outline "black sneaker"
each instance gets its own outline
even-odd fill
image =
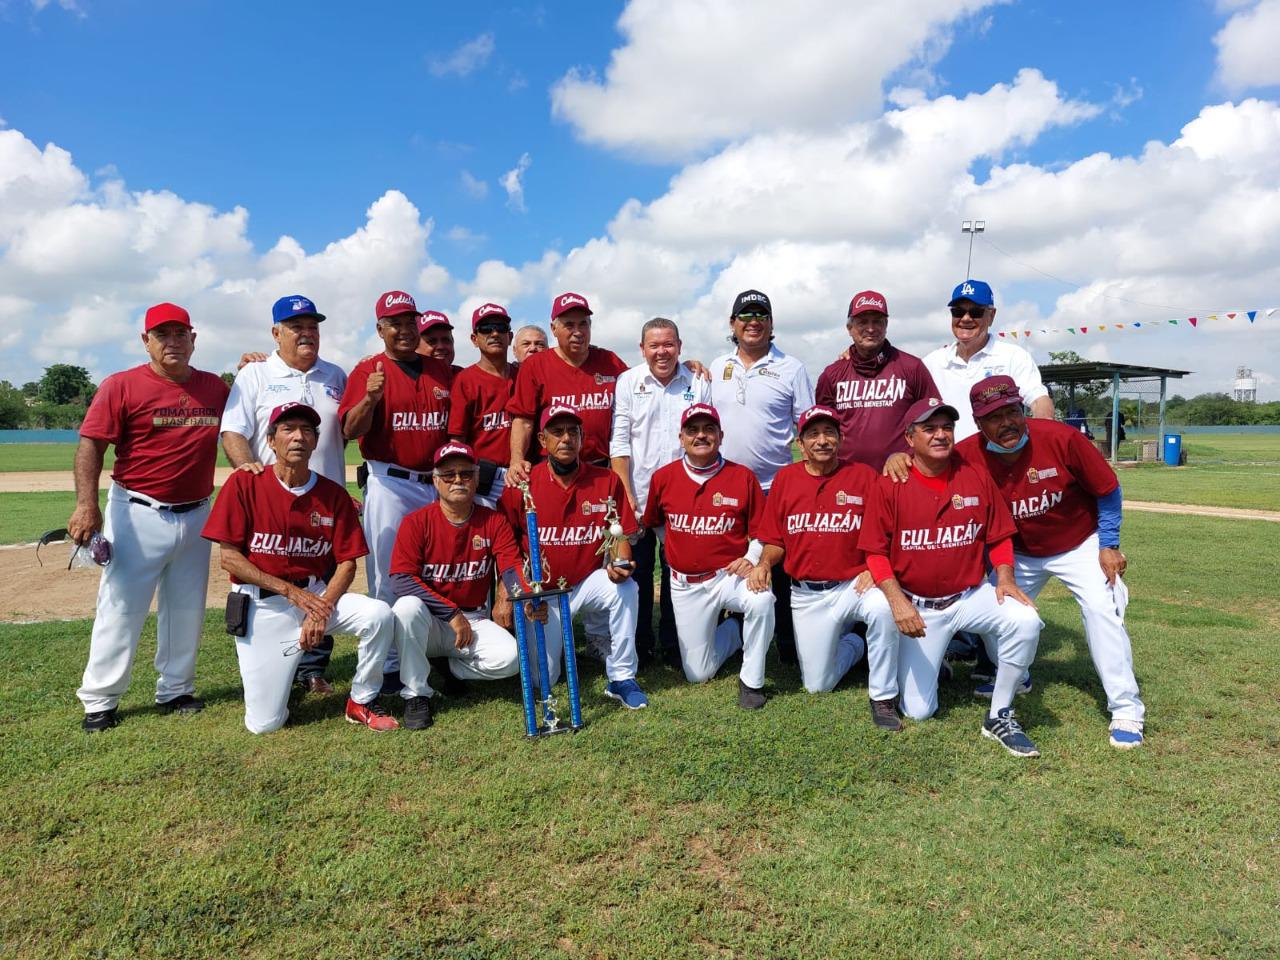
[[[762,688],[750,688],[739,678],[739,689],[738,704],[740,708],[748,710],[757,710],[765,706],[767,699]]]
[[[1027,736],[1016,719],[1012,707],[999,710],[995,718],[989,717],[984,720],[981,732],[984,737],[998,742],[1009,752],[1015,756],[1027,758],[1040,757],[1040,752],[1032,740]]]
[[[893,697],[881,700],[869,699],[871,714],[876,728],[892,732],[899,732],[904,728],[897,711],[897,697]]]
[[[420,696],[410,698],[405,701],[404,718],[404,729],[417,730],[426,729],[432,725],[433,721],[432,711],[429,698]]]
[[[119,725],[116,707],[102,711],[85,713],[81,726],[84,732],[89,733],[101,732],[114,728]]]
[[[193,715],[205,709],[205,702],[189,694],[184,694],[170,700],[157,703],[158,709],[163,713],[168,714],[177,713],[181,715]]]

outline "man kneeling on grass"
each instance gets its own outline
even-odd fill
[[[277,460],[258,475],[243,469],[233,472],[219,494],[201,535],[220,544],[221,567],[230,574],[234,590],[228,600],[228,630],[234,635],[245,697],[245,726],[253,733],[273,732],[285,724],[298,655],[320,643],[327,633],[353,633],[360,638],[358,663],[346,709],[347,720],[380,732],[400,726],[377,702],[384,659],[395,634],[391,608],[381,601],[347,592],[355,575],[355,561],[369,553],[351,497],[343,487],[311,470],[308,463],[316,447],[320,415],[303,403],[287,403],[272,410],[266,438]]]

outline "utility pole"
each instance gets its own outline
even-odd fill
[[[964,220],[962,223],[962,233],[969,233],[969,241],[968,258],[966,266],[966,279],[971,279],[971,271],[972,255],[974,235],[985,231],[985,220]]]

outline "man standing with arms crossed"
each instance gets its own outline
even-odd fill
[[[1015,687],[1035,654],[1042,625],[1032,602],[1017,585],[1013,573],[1013,519],[987,471],[954,454],[955,410],[933,398],[919,401],[908,414],[906,440],[912,452],[911,472],[904,483],[880,476],[857,544],[866,552],[869,571],[888,600],[900,632],[896,681],[891,688],[871,692],[872,699],[900,700],[901,711],[916,721],[929,718],[937,711],[938,670],[953,632],[964,629],[992,639],[999,661],[991,708],[980,732],[1018,757],[1039,757],[1039,751],[1019,725],[1012,708]],[[987,557],[995,571],[994,586],[986,576]]]
[[[1111,717],[1109,741],[1117,749],[1131,749],[1143,745],[1145,709],[1134,673],[1131,644],[1122,617],[1128,594],[1122,578],[1128,563],[1120,550],[1121,492],[1114,470],[1080,431],[1054,421],[1025,418],[1022,397],[1011,377],[997,376],[977,383],[971,390],[971,409],[980,431],[957,446],[958,454],[987,467],[1012,512],[1017,531],[1014,537],[1014,572],[1019,587],[1035,599],[1051,576],[1057,576],[1074,595],[1081,609],[1087,645],[1107,696]]]
[[[696,377],[680,364],[681,341],[676,323],[657,316],[642,327],[640,347],[645,361],[627,370],[617,380],[610,446],[611,465],[626,490],[628,500],[637,516],[644,515],[653,472],[681,457],[680,426],[682,413],[692,405],[710,403],[710,383],[704,378]],[[642,667],[660,653],[669,666],[680,667],[680,655],[670,597],[670,572],[654,531],[646,528],[633,548],[636,564],[634,575],[639,589],[637,649]],[[655,558],[661,565],[661,609],[658,638],[655,644],[652,627],[653,588]]]
[[[792,462],[791,447],[795,425],[801,413],[814,405],[814,391],[807,371],[799,360],[785,354],[773,345],[773,319],[770,298],[757,290],[747,290],[736,296],[729,321],[734,351],[716,358],[711,364],[712,402],[724,424],[724,455],[728,460],[751,469],[767,495],[776,472]],[[776,599],[777,635],[780,659],[787,663],[797,662],[791,614],[790,579],[782,569],[772,575],[773,593]]]
[[[231,465],[257,474],[274,462],[275,455],[267,436],[268,420],[273,409],[287,402],[303,403],[316,410],[321,419],[315,450],[310,459],[310,468],[345,489],[345,444],[337,412],[348,378],[340,367],[320,358],[320,322],[326,320],[311,300],[299,294],[280,298],[272,307],[272,334],[278,349],[262,362],[246,363],[240,370],[230,392],[221,425],[222,446]],[[326,695],[334,691],[325,676],[333,649],[333,637],[327,636],[315,646],[303,651],[297,662],[297,681],[306,691]]]
[[[493,509],[505,486],[505,466],[510,460],[510,419],[507,409],[519,364],[508,362],[508,351],[511,341],[510,318],[505,308],[495,303],[485,303],[473,311],[471,340],[480,353],[480,360],[456,375],[451,392],[448,426],[449,436],[473,448],[479,460],[478,496],[484,505]]]
[[[83,421],[74,467],[77,506],[66,524],[71,538],[83,548],[99,530],[111,544],[110,559],[102,573],[87,665],[77,695],[86,710],[81,729],[97,733],[118,726],[117,703],[128,688],[141,628],[158,587],[156,703],[163,712],[196,713],[205,705],[193,695],[197,648],[204,622],[210,545],[200,537],[212,492],[218,428],[229,390],[220,377],[189,366],[196,339],[187,310],[172,303],[161,303],[146,310],[142,340],[150,362],[107,377],[97,391]],[[98,505],[98,484],[107,445],[117,448],[105,519]]]
[[[358,662],[346,708],[347,719],[381,733],[399,726],[377,702],[383,660],[396,630],[390,609],[379,600],[347,593],[355,574],[355,561],[368,552],[356,511],[346,488],[310,469],[309,460],[317,445],[321,420],[317,411],[305,404],[289,401],[267,415],[267,431],[273,454],[271,466],[264,471],[236,471],[221,490],[202,535],[220,545],[221,567],[232,577],[233,595],[228,602],[228,629],[235,625],[236,649],[244,689],[246,729],[255,734],[277,731],[287,721],[289,692],[296,667],[293,655],[316,646],[330,631],[351,632],[360,638]],[[238,610],[233,606],[239,594],[245,597]],[[233,625],[233,614],[243,619]]]

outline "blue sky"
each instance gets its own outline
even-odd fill
[[[461,309],[478,290],[477,267],[495,260],[522,274],[506,294],[535,318],[558,283],[593,287],[593,269],[614,274],[598,294],[625,315],[663,310],[701,318],[745,266],[765,256],[770,236],[749,237],[755,220],[748,209],[735,229],[743,242],[718,240],[690,254],[677,221],[657,238],[645,231],[643,263],[626,259],[628,241],[608,226],[632,197],[648,215],[678,201],[672,179],[711,169],[780,136],[819,138],[878,121],[894,104],[874,94],[912,86],[916,102],[982,95],[1003,84],[1023,98],[1018,71],[1028,67],[1053,88],[1060,105],[983,154],[991,124],[959,125],[938,151],[975,154],[947,174],[971,197],[890,245],[885,259],[921,251],[921,231],[936,231],[951,249],[942,265],[922,259],[932,299],[920,292],[921,310],[963,270],[963,243],[951,221],[985,199],[989,171],[1021,165],[1054,177],[1095,152],[1137,158],[1150,140],[1169,146],[1205,107],[1257,98],[1272,106],[1278,87],[1264,68],[1226,81],[1218,34],[1233,17],[1274,6],[1277,0],[1106,3],[918,1],[931,32],[923,42],[830,24],[823,0],[796,4],[796,36],[782,36],[743,5],[745,22],[699,37],[687,3],[662,12],[660,0],[637,0],[632,35],[619,32],[627,3],[575,2],[505,5],[381,4],[371,13],[346,4],[0,0],[0,118],[39,150],[56,143],[88,180],[79,195],[99,204],[113,180],[132,192],[168,191],[185,203],[248,212],[242,236],[260,258],[287,234],[310,255],[358,231],[381,196],[398,190],[432,229],[423,257],[445,277],[424,299],[447,310]],[[763,116],[736,100],[734,85],[758,83],[762,98],[787,78],[787,51],[837,28],[849,32],[847,43],[814,47],[833,60],[870,61],[895,43],[903,48],[864,75],[816,68],[812,86]],[[1071,288],[1018,268],[979,243],[974,271],[1003,270],[1004,302],[1040,322],[1067,322]],[[1163,267],[1135,264],[1130,274],[1109,278],[1136,300],[1181,306],[1255,307],[1271,285],[1225,280],[1217,287],[1151,292]],[[1099,277],[1079,253],[1003,231],[986,209],[976,209],[1002,248],[1044,271],[1092,285]],[[744,117],[729,133],[671,142],[658,127],[692,109],[715,110],[715,95]],[[600,108],[553,108],[553,88],[575,69],[608,95]],[[270,271],[213,257],[201,291],[174,290],[173,299],[190,298]],[[137,313],[141,293],[89,288],[76,295]],[[608,75],[612,56],[632,47],[642,64],[630,88]],[[500,179],[527,154],[522,205],[511,200]],[[77,310],[76,296],[44,302],[35,283],[24,300],[53,315]],[[120,361],[124,348],[104,343],[83,355],[100,370]],[[660,114],[617,133],[614,126],[656,102]],[[904,286],[913,272],[899,264],[881,285]],[[834,343],[805,331],[818,359]],[[915,305],[917,291],[895,289],[891,300]],[[848,253],[862,275],[875,260]],[[263,288],[252,293],[254,309],[276,292]],[[710,60],[717,65],[712,81],[697,73]],[[1065,120],[1061,104],[1088,105]],[[846,114],[822,106],[849,98]],[[813,243],[833,242],[816,223]],[[862,26],[893,24],[870,13]],[[646,70],[660,88],[644,90]],[[667,17],[647,28],[644,14]],[[928,336],[942,335],[933,314]]]

